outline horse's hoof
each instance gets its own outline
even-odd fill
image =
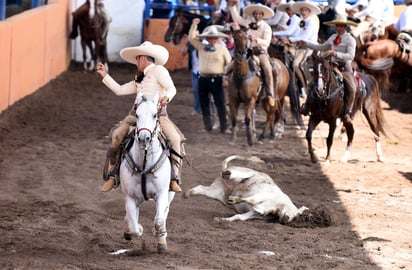
[[[158,243],[157,248],[158,254],[165,254],[167,250],[167,244]]]
[[[263,144],[263,141],[262,140],[258,140],[257,143],[259,144]]]
[[[157,245],[157,249],[159,254],[163,254],[166,253],[167,247],[167,245],[166,236],[161,236],[163,237],[159,237],[159,241]]]

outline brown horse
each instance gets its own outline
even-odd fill
[[[229,76],[228,92],[230,117],[232,128],[232,141],[237,140],[237,114],[240,104],[243,103],[244,105],[245,116],[244,121],[246,128],[247,143],[252,146],[254,142],[254,112],[257,100],[261,99],[263,108],[267,114],[265,125],[259,140],[263,141],[267,129],[270,128],[273,140],[273,130],[275,122],[281,120],[281,110],[283,105],[289,82],[289,74],[285,65],[279,59],[271,59],[272,63],[275,91],[278,91],[279,101],[274,107],[270,107],[266,97],[261,93],[262,83],[259,73],[259,69],[253,59],[250,55],[250,51],[248,47],[248,41],[246,33],[247,29],[233,31],[233,36],[235,45],[233,61],[233,71]]]
[[[88,70],[90,71],[94,70],[96,62],[101,62],[107,66],[108,59],[107,54],[107,33],[102,37],[103,32],[102,29],[106,28],[105,21],[101,16],[101,14],[98,9],[101,8],[102,3],[96,4],[97,0],[91,1],[87,0],[85,4],[87,7],[88,12],[82,12],[77,19],[80,32],[83,61],[84,70]],[[90,65],[87,60],[87,51],[87,47],[91,56]]]
[[[347,162],[350,155],[350,149],[354,135],[354,128],[351,119],[343,119],[344,107],[344,88],[343,84],[333,70],[333,68],[328,59],[326,59],[314,52],[312,56],[314,76],[309,88],[310,115],[306,137],[308,144],[308,151],[312,162],[315,163],[319,161],[314,151],[312,144],[312,132],[322,120],[329,125],[329,131],[327,139],[327,150],[326,161],[330,163],[330,152],[336,127],[336,120],[340,117],[346,130],[348,140],[346,150],[340,162]],[[354,106],[352,112],[352,116],[356,114],[360,109],[368,122],[376,143],[376,152],[378,161],[383,162],[383,157],[380,142],[379,132],[382,132],[387,138],[391,134],[387,128],[380,102],[380,90],[377,82],[372,75],[360,73],[363,82],[362,87],[356,94]]]
[[[404,77],[411,77],[412,75],[411,69],[412,65],[412,58],[410,45],[408,46],[399,39],[394,40],[388,39],[381,39],[358,47],[356,57],[356,61],[362,70],[373,75],[378,79],[379,83],[383,85],[383,89],[389,89],[390,83],[390,76],[393,75],[400,74]]]
[[[228,100],[230,118],[232,129],[232,142],[236,141],[237,137],[237,115],[238,109],[241,103],[244,103],[245,116],[244,121],[246,128],[247,143],[252,146],[254,142],[254,118],[253,114],[261,87],[261,81],[258,75],[258,68],[251,57],[249,57],[248,41],[245,29],[243,30],[237,30],[233,32],[233,36],[235,45],[233,60],[233,72],[228,77]]]
[[[272,69],[275,87],[273,88],[277,91],[279,99],[277,102],[276,106],[271,106],[269,105],[267,97],[261,99],[262,108],[266,111],[266,120],[262,131],[257,142],[262,143],[265,138],[265,135],[269,128],[269,142],[273,142],[275,138],[275,125],[278,125],[279,129],[283,124],[283,116],[282,111],[286,95],[288,91],[290,82],[290,77],[288,69],[282,61],[276,58],[271,58]],[[277,131],[279,135],[283,132]]]

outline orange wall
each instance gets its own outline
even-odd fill
[[[27,11],[9,18],[0,22],[0,112],[20,99],[34,92],[51,80],[67,69],[70,62],[70,43],[67,38],[69,13],[71,2],[70,0],[55,0],[44,6]]]
[[[188,64],[188,55],[183,56],[181,50],[185,48],[187,40],[186,38],[182,38],[180,44],[176,45],[172,43],[168,43],[164,42],[164,33],[166,32],[169,21],[168,19],[150,19],[145,22],[144,27],[144,40],[164,46],[168,50],[170,55],[165,67],[171,71],[186,68]]]

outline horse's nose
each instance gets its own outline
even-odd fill
[[[142,143],[146,144],[150,142],[151,139],[150,136],[146,135],[144,136],[139,136],[139,142]]]

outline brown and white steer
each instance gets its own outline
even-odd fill
[[[278,187],[270,176],[266,174],[246,167],[232,166],[228,167],[228,163],[235,159],[247,161],[264,162],[256,157],[245,157],[237,155],[233,155],[226,158],[222,163],[222,172],[220,177],[216,178],[210,186],[199,185],[186,191],[183,197],[188,198],[193,195],[202,195],[220,201],[226,206],[235,210],[237,214],[231,217],[225,218],[219,218],[215,217],[215,221],[230,221],[254,219],[274,219],[273,214],[286,223],[290,222],[309,208],[303,206],[298,209],[287,195]]]

